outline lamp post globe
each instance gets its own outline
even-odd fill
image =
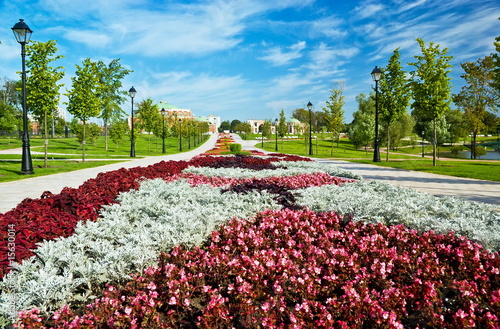
[[[30,142],[28,128],[28,120],[26,98],[26,81],[25,58],[26,55],[25,50],[25,46],[30,40],[33,31],[28,26],[22,19],[12,27],[17,42],[21,44],[22,70],[22,110],[23,116],[22,151],[21,174],[34,174],[30,149]]]
[[[135,135],[134,128],[134,105],[133,100],[136,95],[137,92],[133,86],[129,89],[129,95],[131,98],[131,142],[130,153],[130,157],[135,157],[135,138],[134,133]]]
[[[381,77],[382,73],[382,72],[376,65],[375,67],[371,73],[372,78],[375,82],[375,90],[376,94],[375,101],[376,99],[375,106],[375,134],[374,149],[374,153],[373,162],[380,162],[379,139],[379,134],[378,113],[378,83]]]
[[[165,114],[166,112],[164,108],[161,109],[162,121],[162,154],[164,154],[166,153],[165,136]]]
[[[312,140],[312,108],[313,106],[311,102],[308,102],[307,106],[309,114],[309,155],[313,155]]]

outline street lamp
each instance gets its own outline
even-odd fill
[[[162,154],[164,154],[166,153],[165,138],[165,122],[164,117],[166,112],[164,108],[161,109],[162,121]]]
[[[308,102],[307,106],[309,113],[309,155],[313,155],[312,142],[312,106],[313,106],[311,102]]]
[[[179,136],[180,142],[179,151],[181,152],[183,151],[182,144],[182,120],[183,119],[179,118],[179,127],[180,125],[179,132]]]
[[[376,99],[375,123],[375,134],[374,153],[373,162],[380,162],[379,143],[378,119],[378,81],[380,80],[382,72],[376,65],[375,68],[371,71],[372,78],[375,82]]]
[[[135,157],[135,145],[134,126],[134,113],[133,104],[134,106],[133,100],[136,95],[137,92],[133,86],[128,91],[131,98],[131,140],[130,157]]]
[[[278,152],[278,120],[276,117],[274,124],[275,122],[275,132],[276,136],[275,147],[275,151]]]
[[[26,100],[26,82],[25,59],[25,46],[30,40],[33,31],[30,29],[23,19],[20,19],[20,21],[14,25],[12,29],[17,41],[17,42],[21,44],[22,70],[22,100],[23,122],[22,147],[22,157],[21,174],[32,174],[34,173],[32,164],[32,160],[30,150],[30,142],[28,130],[28,120]]]

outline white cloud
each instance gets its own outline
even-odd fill
[[[363,19],[371,17],[371,18],[378,13],[383,10],[384,10],[385,6],[381,4],[377,4],[369,3],[368,4],[356,7],[354,10],[357,19]]]
[[[311,33],[314,37],[314,35],[323,35],[329,38],[339,38],[347,36],[347,31],[343,30],[341,27],[343,23],[343,19],[339,19],[334,16],[329,16],[324,18],[320,18],[311,22]]]
[[[270,62],[273,66],[280,66],[287,65],[295,59],[302,57],[301,51],[306,47],[306,41],[299,41],[291,46],[287,47],[285,51],[282,50],[281,47],[274,47],[268,50],[266,56],[260,57],[260,59],[266,61]]]
[[[99,31],[70,30],[65,33],[64,36],[66,39],[81,43],[91,47],[100,48],[107,46],[111,40],[109,36]]]

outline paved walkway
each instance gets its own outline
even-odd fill
[[[330,159],[312,159],[317,161],[332,164],[354,172],[369,180],[375,179],[385,181],[392,184],[403,186],[440,196],[444,195],[461,197],[474,201],[487,203],[500,210],[500,183],[494,182],[439,175],[427,173],[382,167],[366,164],[351,163],[346,161]],[[63,187],[77,187],[87,180],[96,177],[98,173],[115,170],[122,168],[129,168],[139,166],[146,166],[164,160],[187,160],[214,147],[218,135],[212,135],[208,142],[196,149],[188,152],[172,155],[149,157],[92,168],[65,173],[36,177],[5,183],[0,183],[0,214],[13,208],[25,198],[39,198],[44,191],[50,191],[56,194],[60,192]],[[258,148],[258,141],[243,141],[238,135],[234,135],[235,141],[241,144],[245,150],[258,150],[264,153],[270,153]]]

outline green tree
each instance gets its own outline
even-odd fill
[[[245,139],[247,138],[247,134],[250,134],[252,130],[251,127],[251,125],[247,122],[240,122],[234,126],[234,132],[241,133],[243,133]]]
[[[105,62],[99,61],[96,63],[99,81],[98,94],[101,104],[101,112],[99,117],[103,119],[104,127],[105,145],[105,149],[108,150],[107,130],[108,124],[112,119],[118,119],[124,115],[125,113],[120,106],[126,99],[127,91],[121,90],[122,86],[122,79],[127,75],[134,71],[123,68],[120,63],[120,59],[114,59],[106,66]]]
[[[0,100],[0,130],[5,132],[10,133],[14,132],[19,126],[21,124],[18,119],[21,114],[16,108]]]
[[[375,137],[375,104],[374,97],[364,94],[360,94],[356,96],[356,100],[358,103],[358,110],[353,113],[353,119],[348,132],[350,141],[354,144],[356,148],[365,147],[365,149],[372,143]]]
[[[432,42],[426,47],[425,43],[421,38],[416,38],[421,48],[422,55],[414,55],[416,61],[408,64],[415,67],[415,71],[411,72],[411,79],[410,84],[413,97],[413,102],[411,106],[413,110],[412,114],[425,120],[432,120],[434,125],[433,130],[436,135],[436,125],[437,121],[449,108],[451,100],[451,85],[449,76],[452,56],[447,56],[448,48],[440,49],[439,45]],[[433,166],[437,166],[437,162],[436,136],[433,136]]]
[[[472,143],[471,148],[474,160],[476,156],[477,135],[482,131],[486,130],[485,120],[488,110],[496,112],[500,97],[500,92],[494,87],[495,75],[495,64],[491,56],[487,56],[474,62],[469,62],[461,63],[461,66],[465,73],[461,77],[465,79],[466,84],[462,87],[460,92],[453,96],[454,103],[464,111],[464,116],[468,129],[472,134]]]
[[[141,102],[138,106],[138,122],[140,127],[144,130],[149,133],[153,132],[156,136],[160,136],[163,132],[162,119],[163,119],[162,115],[152,99],[148,98]],[[148,134],[148,155],[150,152],[150,144],[151,134]],[[157,129],[154,129],[156,125]]]
[[[330,155],[333,156],[334,143],[335,139],[339,140],[340,132],[342,131],[344,123],[344,114],[343,107],[345,103],[343,93],[345,85],[343,82],[338,82],[331,90],[331,94],[328,101],[326,101],[326,107],[323,107],[323,111],[325,116],[326,125],[326,129],[332,134],[332,139],[331,150]]]
[[[100,87],[98,69],[97,63],[88,58],[83,61],[81,66],[76,65],[76,76],[71,78],[72,82],[72,89],[67,94],[68,98],[67,109],[70,114],[82,121],[83,125],[82,138],[82,162],[85,162],[86,125],[90,118],[97,117],[101,112],[101,102],[99,98],[98,93]]]
[[[458,142],[462,139],[467,136],[467,130],[464,121],[464,115],[462,111],[458,109],[453,109],[455,110],[450,110],[445,113],[446,122],[449,124],[449,135],[450,139],[449,142],[453,144]]]
[[[493,57],[494,65],[494,80],[492,84],[495,89],[500,93],[500,36],[495,38],[494,47],[495,45],[496,52],[491,55]],[[500,20],[500,16],[498,19]]]
[[[309,122],[309,111],[303,108],[299,108],[292,111],[292,118],[296,119],[303,123]]]
[[[1,88],[1,99],[0,101],[3,102],[8,105],[12,106],[16,108],[21,109],[21,104],[20,93],[17,91],[20,91],[22,87],[21,84],[22,84],[21,80],[17,81],[12,81],[5,79],[4,80],[4,85],[2,90]]]
[[[390,125],[391,133],[389,134],[390,138],[388,145],[390,145],[390,150],[397,150],[401,144],[402,139],[411,135],[415,126],[415,121],[413,117],[406,111],[399,117],[399,118]],[[386,129],[388,129],[388,126],[383,126],[381,134],[387,134]]]
[[[399,48],[396,48],[390,58],[387,67],[382,69],[383,72],[379,87],[379,108],[381,121],[384,123],[386,132],[386,145],[387,143],[386,161],[389,161],[389,152],[392,138],[391,137],[391,126],[403,116],[409,106],[410,98],[410,94],[408,91],[408,83],[406,77],[406,73],[402,68],[400,58]],[[398,129],[402,127],[401,124]]]
[[[485,122],[485,131],[484,129],[485,134],[492,135],[496,134],[497,132],[498,123],[497,122],[499,118],[494,113],[490,112],[486,112],[485,117],[484,124]]]
[[[111,140],[115,143],[116,147],[117,149],[119,145],[119,144],[123,139],[123,138],[128,132],[130,128],[129,127],[127,120],[123,119],[119,120],[117,120],[112,123],[109,128],[109,136]]]
[[[55,55],[57,51],[56,43],[53,39],[44,43],[40,42],[34,42],[26,47],[26,51],[28,58],[26,65],[30,73],[26,81],[27,97],[27,106],[32,111],[44,128],[44,168],[48,168],[48,136],[49,118],[53,118],[57,113],[57,106],[60,100],[60,96],[59,89],[64,85],[57,82],[65,76],[61,66],[53,68],[50,64],[64,57],[60,55]]]
[[[102,131],[98,124],[92,122],[85,125],[79,122],[77,118],[73,118],[70,124],[70,128],[73,133],[76,137],[79,142],[84,146],[85,144],[83,143],[84,139],[88,144],[94,144],[97,140],[101,134]]]
[[[240,124],[243,123],[239,120],[235,119],[231,121],[230,128],[231,126],[230,130],[231,132],[235,132],[236,131],[236,127]]]
[[[271,137],[272,131],[272,125],[271,120],[265,120],[261,127],[261,132],[264,137],[269,138]]]
[[[219,132],[221,132],[221,133],[227,130],[228,131],[232,130],[231,129],[231,125],[230,121],[226,120],[226,121],[221,122],[221,124],[219,128]]]

